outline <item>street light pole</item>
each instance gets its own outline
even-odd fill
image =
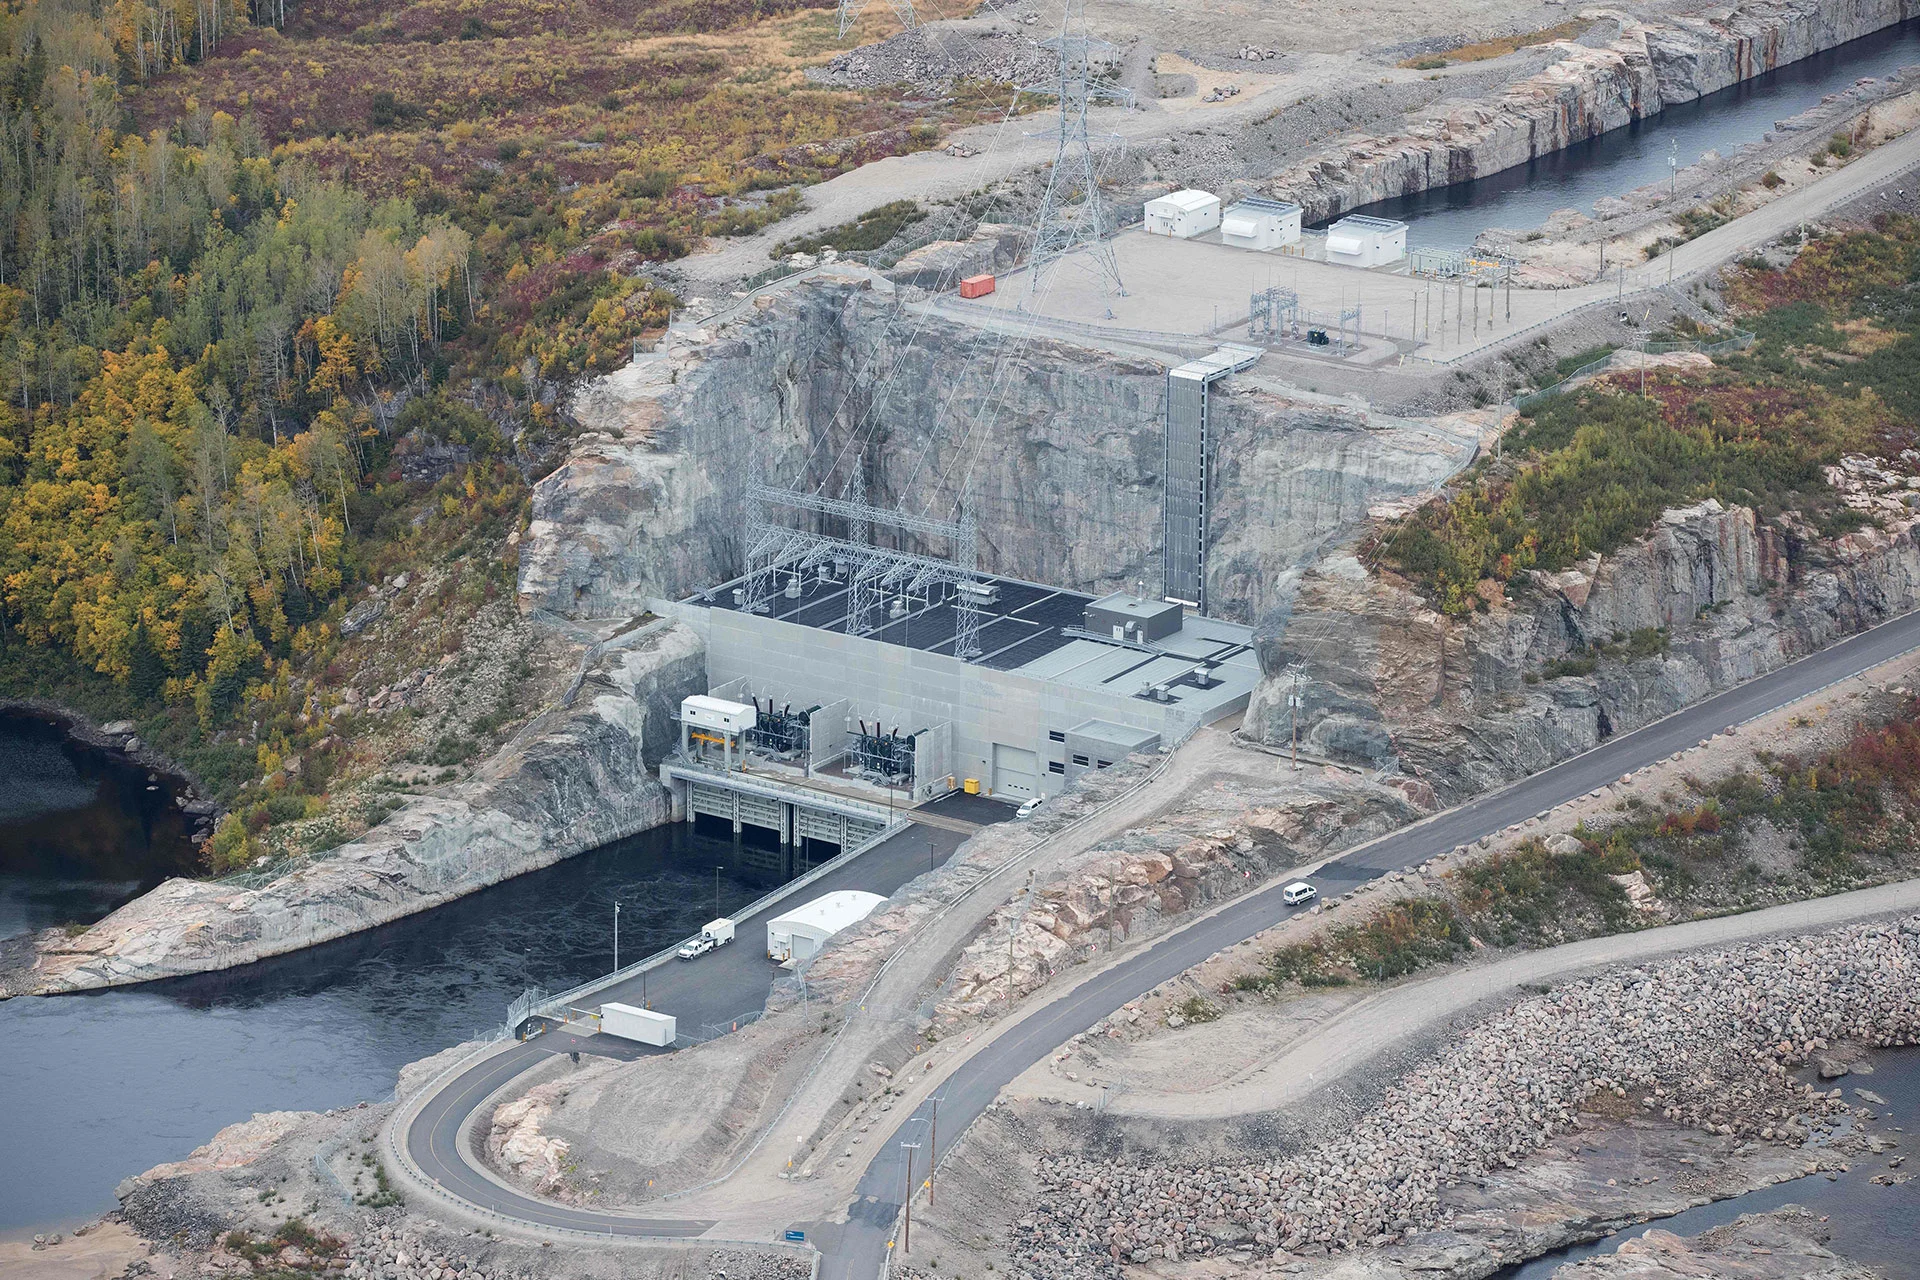
[[[616,973],[619,969],[619,922],[620,904],[617,898],[614,902],[613,949],[613,969]]]
[[[723,866],[716,865],[715,870],[715,919],[719,918],[721,914],[721,873],[725,870]]]

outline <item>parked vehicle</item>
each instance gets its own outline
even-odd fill
[[[720,918],[707,923],[699,934],[676,952],[679,960],[691,960],[734,940],[735,926],[730,919]]]
[[[1317,898],[1317,889],[1307,882],[1299,881],[1285,886],[1282,891],[1282,902],[1290,906],[1302,905]]]
[[[1020,818],[1027,818],[1042,805],[1044,797],[1036,796],[1029,799],[1019,806],[1016,816]]]

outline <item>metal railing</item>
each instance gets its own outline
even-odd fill
[[[904,819],[896,821],[866,841],[850,848],[733,912],[731,918],[738,920],[748,918],[811,884],[908,828],[911,824]],[[581,1001],[586,997],[652,969],[673,958],[686,939],[682,939],[625,967],[545,998],[521,1016],[543,1015]],[[509,1027],[518,1025],[517,1021],[509,1021]]]

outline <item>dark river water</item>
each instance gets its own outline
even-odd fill
[[[1528,229],[1540,226],[1555,212],[1569,207],[1590,214],[1595,201],[1672,177],[1671,158],[1684,170],[1710,150],[1725,155],[1771,131],[1775,123],[1816,106],[1825,95],[1846,89],[1863,76],[1883,76],[1903,66],[1920,64],[1920,19],[1913,19],[1690,103],[1673,106],[1657,115],[1498,174],[1364,207],[1353,212],[1408,221],[1410,245],[1465,248],[1486,228]]]
[[[509,1003],[530,985],[561,990],[613,968],[612,903],[619,899],[621,959],[630,963],[694,932],[717,912],[723,914],[762,895],[778,876],[743,865],[756,851],[674,825],[586,854],[366,934],[237,970],[95,994],[0,1002],[0,1090],[9,1142],[0,1166],[0,1235],[68,1227],[112,1207],[120,1179],[189,1152],[227,1124],[270,1109],[324,1109],[391,1094],[399,1067],[501,1023]],[[146,815],[146,775],[69,746],[39,723],[0,718],[0,922],[0,937],[31,927],[95,919],[161,875],[142,855],[173,868],[181,852]]]
[[[1907,1048],[1875,1054],[1872,1075],[1855,1074],[1821,1084],[1844,1089],[1849,1102],[1874,1112],[1878,1131],[1902,1144],[1885,1154],[1849,1160],[1849,1170],[1832,1178],[1816,1175],[1766,1187],[1742,1196],[1705,1205],[1654,1223],[1637,1225],[1591,1244],[1546,1255],[1500,1274],[1497,1280],[1547,1280],[1559,1266],[1598,1254],[1615,1252],[1620,1245],[1654,1228],[1692,1237],[1745,1214],[1764,1212],[1792,1203],[1828,1219],[1829,1248],[1894,1280],[1920,1279],[1920,1181],[1896,1185],[1876,1185],[1870,1180],[1877,1175],[1909,1173],[1914,1154],[1898,1129],[1920,1135],[1920,1049]],[[1886,1100],[1884,1106],[1859,1099],[1853,1090],[1865,1089]],[[1892,1160],[1904,1161],[1897,1171],[1889,1167]]]

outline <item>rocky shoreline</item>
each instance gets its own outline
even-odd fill
[[[629,629],[591,649],[571,695],[529,723],[470,780],[415,798],[364,836],[256,887],[185,879],[172,879],[73,937],[55,929],[35,937],[35,954],[0,976],[0,997],[78,991],[234,967],[378,926],[665,822],[671,805],[650,769],[673,743],[672,717],[682,697],[705,688],[704,654],[697,637],[680,625],[656,619]]]
[[[1833,1046],[1903,1046],[1920,1037],[1920,917],[1714,951],[1603,974],[1527,998],[1479,1022],[1387,1089],[1378,1106],[1334,1136],[1270,1159],[1184,1163],[1051,1155],[1038,1163],[1039,1196],[1012,1234],[1008,1253],[1020,1268],[1038,1277],[1118,1276],[1121,1265],[1214,1256],[1287,1262],[1379,1249],[1375,1274],[1481,1276],[1543,1249],[1511,1254],[1520,1237],[1477,1228],[1467,1200],[1489,1179],[1509,1175],[1536,1153],[1600,1115],[1711,1135],[1742,1148],[1775,1149],[1803,1174],[1872,1142],[1855,1127],[1839,1091],[1798,1080],[1793,1072]]]
[[[68,705],[41,698],[0,698],[0,715],[10,714],[38,717],[56,722],[69,739],[105,754],[131,768],[146,769],[171,786],[184,811],[199,820],[199,825],[208,826],[220,815],[219,807],[206,797],[208,787],[194,772],[140,740],[135,723],[125,720],[98,722],[91,716]]]
[[[1581,18],[1612,27],[1615,34],[1590,44],[1568,41],[1553,46],[1561,57],[1545,69],[1509,86],[1493,99],[1458,101],[1401,134],[1359,139],[1336,145],[1275,175],[1266,184],[1274,193],[1301,204],[1310,223],[1368,204],[1497,173],[1634,122],[1903,21],[1920,11],[1911,0],[1762,0],[1703,16],[1650,23],[1613,9],[1584,10]]]

